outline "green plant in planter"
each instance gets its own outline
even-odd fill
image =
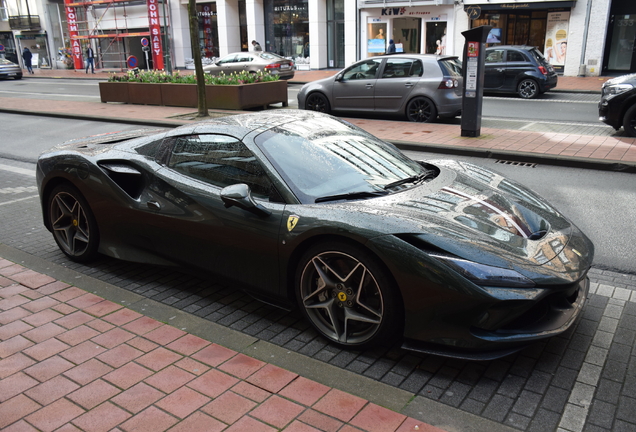
[[[163,71],[140,71],[129,71],[125,74],[121,75],[113,74],[109,76],[108,82],[127,82],[150,83],[173,83],[196,84],[196,76],[192,74],[188,74],[182,75],[177,71],[170,74]],[[227,75],[222,72],[217,76],[205,74],[205,85],[237,85],[275,81],[279,80],[279,76],[260,71],[256,73],[252,73],[245,71],[232,73]]]

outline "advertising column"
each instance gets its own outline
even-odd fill
[[[78,33],[77,16],[75,8],[67,5],[72,4],[72,0],[64,0],[66,16],[69,34],[72,56],[75,69],[79,69],[80,70],[84,68],[81,45],[78,39]]]
[[[164,70],[163,52],[161,36],[159,13],[158,12],[158,4],[157,0],[147,0],[149,22],[150,42],[150,46],[152,54],[153,64],[154,65],[153,69],[158,70]]]
[[[564,68],[567,49],[567,40],[570,12],[566,11],[564,12],[552,12],[548,13],[547,20],[545,42],[544,55],[550,64],[559,72],[563,72]]]

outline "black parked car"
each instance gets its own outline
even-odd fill
[[[630,74],[611,79],[605,82],[602,87],[602,95],[599,104],[599,119],[603,122],[613,127],[617,130],[622,126],[629,137],[636,137],[636,74]]]
[[[538,95],[556,87],[558,78],[554,69],[537,48],[529,46],[495,46],[486,48],[484,92],[511,93],[517,93],[520,97],[528,99],[537,97]]]
[[[571,222],[532,191],[485,168],[454,160],[415,161],[402,154],[397,148],[340,119],[316,112],[297,110],[276,110],[265,113],[235,115],[169,130],[113,133],[74,140],[39,156],[37,178],[45,223],[63,253],[75,261],[88,261],[100,253],[121,259],[154,264],[179,265],[233,279],[236,287],[249,287],[257,297],[289,307],[296,303],[316,331],[337,346],[361,350],[373,345],[387,346],[402,339],[404,348],[466,358],[492,359],[517,351],[530,343],[563,333],[578,320],[588,294],[588,273],[595,252],[591,241]]]

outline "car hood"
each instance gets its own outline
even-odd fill
[[[607,86],[626,83],[629,84],[636,84],[636,73],[634,74],[629,74],[613,78],[606,81],[603,85],[603,87],[607,87]]]
[[[431,182],[385,197],[352,203],[356,212],[384,216],[384,231],[405,239],[416,238],[419,245],[430,252],[443,251],[467,260],[500,267],[513,267],[544,266],[572,249],[577,269],[588,268],[591,264],[593,249],[591,242],[566,218],[540,197],[528,189],[492,171],[468,163],[453,161],[426,161],[439,167],[441,171],[439,176]]]

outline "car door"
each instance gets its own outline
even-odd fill
[[[382,61],[381,59],[367,59],[356,64],[340,73],[339,78],[334,81],[332,95],[332,109],[336,110],[359,111],[374,111],[374,94],[378,71]]]
[[[232,72],[250,71],[256,71],[260,68],[254,63],[254,56],[250,54],[246,53],[241,53],[236,55],[236,61],[233,65]]]
[[[174,261],[198,267],[276,295],[279,286],[278,257],[279,233],[285,205],[280,198],[265,170],[256,157],[243,142],[232,136],[217,134],[193,134],[169,139],[165,165],[157,174],[155,199],[147,204],[154,213],[148,218],[154,227],[153,246],[164,256]],[[248,185],[256,202],[269,211],[269,216],[255,214],[234,206],[226,208],[221,198],[221,191],[224,187],[241,183]]]
[[[504,75],[505,75],[502,90],[509,91],[513,93],[517,91],[517,83],[525,76],[527,72],[531,72],[535,67],[525,55],[520,51],[512,49],[508,49],[506,53],[506,65]]]
[[[235,67],[237,54],[231,54],[226,56],[220,60],[216,63],[217,69],[216,73],[222,71],[226,74],[232,73]]]
[[[413,89],[419,80],[423,72],[423,68],[422,63],[418,60],[403,58],[392,57],[387,59],[384,65],[380,77],[376,80],[374,101],[375,111],[384,112],[399,112]]]
[[[484,90],[498,90],[503,86],[505,78],[505,70],[506,66],[505,57],[505,49],[500,49],[497,48],[493,49],[488,49],[486,53],[485,63],[484,84]]]

